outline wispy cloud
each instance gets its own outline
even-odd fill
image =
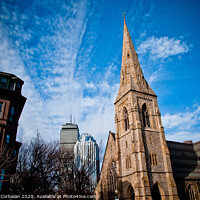
[[[162,73],[163,69],[160,65],[157,70],[152,73],[148,80],[148,82],[151,86],[152,83],[157,81],[157,79],[158,81]]]
[[[171,139],[175,140],[182,141],[190,139],[195,141],[199,140],[200,136],[200,125],[199,127],[200,121],[200,106],[197,106],[195,110],[191,111],[187,111],[179,113],[171,114],[167,113],[163,116],[162,117],[163,124],[166,130],[167,135],[167,139]]]
[[[1,70],[4,71],[15,74],[24,80],[23,94],[28,98],[20,121],[21,132],[26,136],[31,136],[35,134],[37,128],[39,128],[41,134],[46,135],[47,133],[49,139],[54,138],[59,138],[59,132],[62,122],[64,124],[74,106],[78,107],[78,93],[81,97],[82,95],[80,88],[81,83],[75,80],[73,75],[76,68],[76,59],[81,42],[82,36],[84,33],[84,29],[82,29],[86,21],[86,1],[82,1],[79,3],[73,2],[69,5],[62,5],[66,13],[73,13],[75,17],[70,17],[57,15],[52,19],[47,17],[40,19],[40,28],[43,26],[49,28],[47,35],[43,31],[38,35],[32,34],[38,23],[34,24],[34,18],[33,21],[33,28],[29,30],[25,31],[25,25],[18,23],[13,30],[10,26],[2,27],[1,32],[1,40],[2,44],[1,55]],[[27,32],[32,33],[31,38],[33,44],[31,47],[24,38]],[[8,16],[11,15],[9,9],[4,7]],[[21,16],[20,12],[15,12],[15,16]],[[26,16],[30,20],[32,13]],[[15,45],[16,40],[21,46]],[[16,23],[11,18],[10,23]],[[35,16],[35,20],[37,21],[39,17]],[[34,4],[33,7],[40,6]],[[5,26],[5,24],[1,24],[1,26]],[[50,21],[51,25],[49,26],[48,25]]]
[[[96,85],[95,87],[94,83],[90,82],[92,83],[87,83],[86,82],[85,87],[92,90],[96,90]]]
[[[171,133],[166,135],[166,139],[172,141],[182,142],[186,141],[191,140],[194,142],[195,142],[199,141],[200,135],[200,131],[181,131],[177,132],[171,132]]]
[[[153,36],[148,38],[144,41],[142,41],[138,48],[138,53],[143,54],[144,54],[148,53],[151,59],[155,60],[156,59],[164,59],[169,57],[170,56],[178,55],[184,53],[188,52],[189,48],[187,44],[184,42],[178,39],[166,37],[163,37],[157,38]]]
[[[27,74],[25,69],[24,64],[21,59],[17,50],[12,47],[12,45],[11,41],[7,38],[5,32],[4,34],[3,29],[4,28],[0,29],[0,38],[4,39],[0,40],[0,52],[1,52],[0,56],[1,70],[7,72],[15,74],[24,80],[25,83],[23,87],[23,92],[28,99],[25,106],[25,112],[22,113],[22,118],[20,121],[20,127],[24,126],[23,127],[23,130],[20,131],[28,135],[34,131],[38,127],[41,125],[40,116],[42,108],[42,104],[40,96],[35,89],[33,82]],[[30,126],[33,125],[34,123],[34,126]],[[21,134],[20,137],[22,136]]]
[[[169,75],[168,70],[166,64],[172,61],[172,57],[173,57],[177,56],[180,60],[181,59],[181,55],[188,52],[192,46],[192,44],[187,44],[184,40],[183,42],[183,38],[179,39],[166,37],[161,37],[159,38],[154,36],[150,36],[152,37],[149,37],[144,40],[140,37],[139,47],[138,45],[137,51],[141,60],[142,65],[147,66],[148,66],[148,69],[144,68],[148,71],[149,76],[147,76],[150,84],[154,82],[165,80],[169,78]]]
[[[62,124],[69,122],[69,117],[72,112],[78,124],[81,132],[88,132],[99,140],[108,134],[109,129],[114,130],[114,107],[113,103],[118,89],[118,85],[112,85],[109,81],[114,74],[116,66],[106,68],[101,81],[93,79],[86,81],[88,71],[84,71],[84,66],[88,66],[95,36],[90,29],[88,34],[89,18],[95,10],[93,5],[86,1],[73,1],[69,4],[59,2],[60,5],[54,4],[61,11],[58,13],[50,9],[55,6],[46,6],[37,2],[33,2],[31,13],[20,13],[16,7],[10,7],[2,2],[1,9],[5,11],[0,16],[2,20],[0,24],[0,56],[1,70],[6,72],[15,74],[24,80],[24,84],[22,94],[28,98],[21,116],[18,134],[18,138],[25,137],[31,137],[35,135],[37,128],[43,136],[48,139],[59,139],[59,135]],[[43,9],[45,18],[40,16],[32,10],[37,9]],[[82,46],[84,41],[89,41],[86,52]],[[54,12],[50,17],[45,12]],[[84,94],[85,89],[90,94]],[[9,17],[9,24],[5,23]],[[15,18],[11,14],[12,9],[14,14]],[[31,22],[32,26],[27,25]]]
[[[200,105],[197,109],[192,112],[177,113],[172,115],[168,113],[166,114],[162,117],[164,126],[168,129],[177,128],[186,130],[192,128],[192,127],[200,122]]]
[[[21,118],[18,132],[19,136],[34,136],[38,127],[42,135],[49,139],[59,139],[60,128],[63,123],[69,122],[71,112],[79,126],[81,132],[88,132],[94,136],[97,140],[101,138],[107,139],[108,130],[115,131],[114,116],[114,101],[116,97],[119,86],[116,80],[116,71],[119,76],[121,53],[119,49],[120,56],[112,55],[113,47],[108,52],[109,58],[113,63],[107,63],[102,66],[96,66],[102,64],[91,62],[94,52],[97,51],[99,60],[104,59],[105,53],[101,43],[96,43],[96,39],[99,39],[97,34],[107,36],[106,34],[113,35],[109,32],[111,28],[105,31],[107,17],[98,16],[99,13],[104,14],[106,8],[104,2],[101,3],[101,8],[97,1],[77,0],[72,0],[68,1],[30,1],[26,4],[14,3],[9,3],[9,1],[0,1],[0,67],[2,71],[15,74],[24,80],[23,94],[27,99]],[[137,52],[151,59],[161,61],[171,56],[180,55],[189,51],[188,44],[181,39],[163,37],[157,38],[153,36],[142,41]],[[159,75],[163,70],[162,66],[156,68],[155,71],[149,79],[151,83],[159,79]],[[170,118],[166,126],[166,130],[173,131],[174,124],[170,129]],[[142,39],[145,39],[149,34],[143,29]],[[106,45],[114,45],[103,38],[102,42]],[[149,18],[153,10],[149,9],[148,14],[145,18]],[[135,10],[139,15],[140,10],[136,6]],[[139,2],[139,7],[143,7],[143,2]],[[180,113],[177,118],[183,117]],[[112,58],[116,56],[115,62]],[[122,48],[121,45],[116,48]],[[179,123],[177,127],[182,126]],[[118,62],[118,66],[114,65]]]

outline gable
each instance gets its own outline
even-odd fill
[[[109,132],[109,134],[108,138],[105,152],[102,165],[101,172],[101,178],[103,173],[104,174],[107,173],[107,169],[110,167],[110,163],[112,160],[116,160],[115,156],[116,154],[116,149],[115,138],[115,134],[111,132]]]

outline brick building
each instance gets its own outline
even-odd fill
[[[109,132],[107,144],[101,171],[101,177],[95,191],[96,199],[138,199],[136,200],[145,199],[165,200],[172,199],[182,199],[181,196],[188,196],[191,200],[199,198],[198,182],[199,178],[189,184],[184,185],[186,180],[187,175],[179,176],[179,168],[177,168],[177,162],[187,162],[184,156],[177,157],[177,152],[182,152],[183,145],[189,145],[187,149],[194,152],[196,146],[191,144],[176,143],[176,145],[172,142],[166,142],[165,137],[164,128],[161,121],[161,115],[159,109],[156,95],[145,79],[139,63],[138,57],[131,39],[126,23],[124,18],[124,25],[123,44],[121,69],[120,86],[115,103],[115,115],[116,133]],[[191,169],[198,168],[195,172],[199,175],[197,159],[193,154],[194,163]],[[186,168],[183,164],[182,169]],[[191,176],[192,180],[195,177]]]
[[[5,192],[6,188],[6,184],[8,181],[10,176],[15,172],[16,168],[18,153],[21,143],[16,141],[18,122],[23,108],[26,101],[26,99],[21,93],[22,86],[24,82],[19,78],[13,74],[3,73],[5,72],[0,72],[0,192]]]

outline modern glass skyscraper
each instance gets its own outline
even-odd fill
[[[77,142],[74,148],[75,160],[75,162],[78,168],[83,168],[83,167],[90,171],[90,183],[89,190],[92,191],[93,191],[97,184],[97,180],[99,175],[99,149],[95,139],[89,134],[87,133],[83,133],[80,138]]]

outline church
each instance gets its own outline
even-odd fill
[[[157,96],[145,79],[130,35],[124,17],[124,26],[120,86],[114,105],[115,107],[115,119],[116,133],[109,132],[106,148],[101,171],[101,176],[95,191],[96,199],[101,200],[113,199],[158,200],[168,200],[189,199],[191,200],[200,199],[200,142],[194,143],[187,141],[183,143],[166,141],[164,129],[162,122],[157,100]]]

